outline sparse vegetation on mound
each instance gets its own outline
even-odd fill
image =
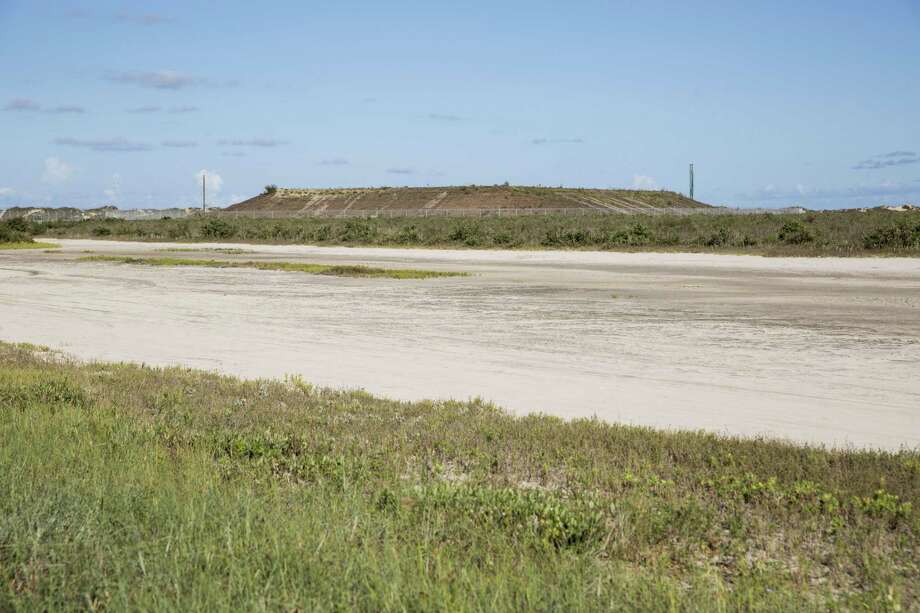
[[[189,259],[162,257],[140,257],[95,255],[78,258],[81,262],[99,262],[153,266],[228,268],[252,268],[260,270],[295,272],[323,275],[372,278],[419,279],[442,277],[466,276],[466,273],[446,272],[412,269],[394,269],[371,267],[359,265],[330,265],[290,262],[262,261],[244,261]]]
[[[43,354],[41,347],[0,345],[0,609],[217,610],[687,610],[912,610],[920,604],[920,518],[920,457],[917,452],[835,451],[696,433],[670,433],[587,420],[565,421],[543,416],[513,417],[483,402],[394,402],[359,392],[317,388],[295,377],[282,381],[242,381],[205,372],[101,363],[81,364]]]
[[[707,205],[670,191],[514,186],[506,185],[483,186],[401,187],[314,189],[283,188],[268,184],[260,195],[229,207],[230,211],[301,211],[318,210],[331,211],[347,209],[354,210],[416,210],[420,211],[446,209],[509,209],[522,208],[545,209],[587,209],[631,211],[671,209],[708,208]]]
[[[201,241],[205,240],[342,245],[548,249],[649,250],[687,250],[782,255],[869,255],[886,254],[912,256],[920,255],[920,211],[900,212],[874,210],[865,212],[835,211],[797,214],[715,215],[625,215],[603,214],[580,216],[552,215],[540,216],[465,218],[375,218],[235,219],[216,218],[126,222],[110,220],[48,224],[44,231],[52,237],[98,238],[98,229],[105,228],[105,237],[136,240]]]

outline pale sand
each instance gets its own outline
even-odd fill
[[[81,358],[193,366],[250,377],[277,377],[294,372],[319,385],[355,387],[399,399],[483,397],[518,413],[541,412],[568,418],[594,415],[605,420],[664,428],[701,429],[727,434],[774,436],[802,442],[891,449],[920,446],[920,258],[770,258],[700,254],[435,250],[243,245],[254,252],[235,256],[203,252],[200,257],[223,259],[277,259],[471,271],[476,276],[418,281],[342,278],[246,269],[164,268],[74,262],[84,249],[100,253],[186,257],[180,253],[156,253],[156,249],[185,245],[65,240],[63,254],[0,251],[0,339],[46,344]],[[217,243],[187,247],[240,247]]]

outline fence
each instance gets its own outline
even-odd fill
[[[270,210],[236,210],[208,209],[205,213],[199,209],[155,209],[96,211],[89,213],[71,209],[34,209],[17,213],[16,217],[24,217],[35,222],[75,221],[101,219],[121,219],[129,221],[210,217],[233,219],[243,218],[254,219],[350,218],[387,218],[410,217],[416,218],[459,217],[506,217],[551,215],[586,216],[610,214],[615,215],[736,215],[804,213],[805,209],[797,208],[772,209],[724,208],[720,207],[704,208],[593,208],[572,207],[568,208],[424,209],[382,209]],[[5,219],[4,211],[0,211],[0,220]]]

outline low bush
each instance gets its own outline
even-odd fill
[[[867,234],[863,241],[864,248],[872,250],[885,249],[913,249],[920,248],[920,223],[913,225],[903,222],[890,226],[878,228]]]
[[[31,224],[19,218],[15,218],[0,223],[0,243],[20,243],[32,241],[33,231]]]
[[[806,243],[810,243],[816,239],[812,231],[802,223],[793,219],[784,223],[778,234],[778,240],[783,243],[790,245],[800,245]]]
[[[233,225],[221,219],[214,218],[206,221],[201,227],[201,234],[203,238],[226,239],[235,236],[236,230]]]

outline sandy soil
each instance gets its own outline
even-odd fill
[[[612,421],[666,428],[697,429],[748,436],[767,435],[803,442],[891,449],[920,446],[920,259],[770,258],[697,254],[626,254],[587,252],[504,252],[243,245],[247,255],[198,254],[208,258],[279,259],[471,271],[476,276],[418,281],[340,278],[242,269],[161,268],[74,262],[81,252],[164,255],[154,250],[175,245],[62,239],[63,253],[0,252],[0,339],[46,344],[83,358],[187,365],[253,377],[297,373],[320,385],[355,387],[400,399],[484,397],[516,412],[543,412],[564,417],[595,416]]]

